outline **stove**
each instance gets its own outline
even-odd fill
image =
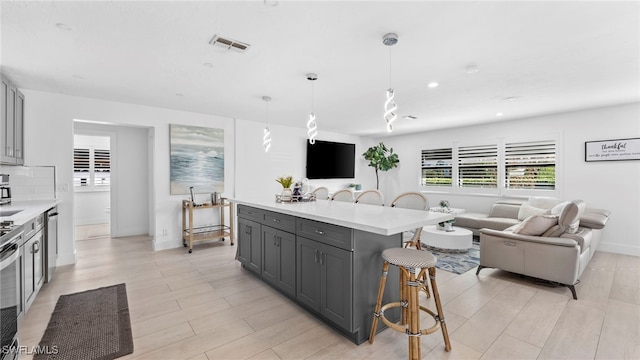
[[[2,246],[3,245],[5,241],[9,240],[10,236],[9,235],[15,228],[14,222],[9,220],[2,220],[4,221],[0,221],[0,246]]]

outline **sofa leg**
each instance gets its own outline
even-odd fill
[[[578,300],[577,295],[575,288],[575,285],[566,285],[570,290],[572,292],[573,298],[574,300]]]
[[[479,265],[477,268],[476,275],[479,275],[480,269],[481,271],[484,267],[485,269],[485,266]]]

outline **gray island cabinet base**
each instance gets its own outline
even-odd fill
[[[333,328],[355,343],[360,344],[368,339],[380,279],[382,264],[381,254],[384,249],[402,246],[402,234],[383,235],[289,215],[245,205],[238,205],[238,258],[244,269],[256,275]],[[399,300],[398,270],[393,266],[389,272],[384,299],[384,303]],[[390,320],[397,321],[400,317],[399,309],[392,309],[384,313]],[[380,332],[385,327],[379,327]]]

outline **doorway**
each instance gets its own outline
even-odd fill
[[[73,180],[74,196],[74,208],[75,240],[84,240],[100,239],[111,236],[111,158],[111,145],[112,137],[110,133],[96,134],[88,134],[84,132],[75,132],[74,137],[74,176]]]

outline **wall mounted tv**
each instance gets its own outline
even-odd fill
[[[312,146],[307,140],[306,177],[310,179],[353,178],[355,177],[355,144],[333,142],[316,140]]]

